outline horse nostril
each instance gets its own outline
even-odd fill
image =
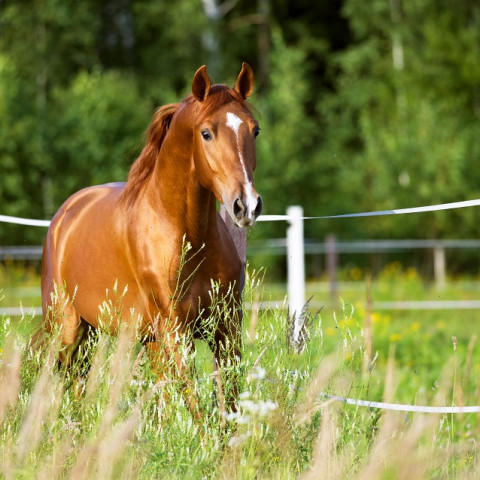
[[[257,204],[255,208],[254,213],[255,218],[258,218],[262,212],[263,208],[263,201],[261,196],[258,196],[258,199]]]
[[[236,199],[233,204],[233,211],[234,215],[236,218],[240,218],[242,217],[245,210],[245,208],[241,200],[240,199]]]

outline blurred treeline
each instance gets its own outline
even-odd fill
[[[244,60],[253,67],[258,85],[251,100],[257,110],[262,132],[258,141],[259,164],[255,184],[264,198],[265,213],[283,213],[288,205],[301,204],[310,216],[407,207],[480,198],[480,3],[475,0],[345,0],[336,2],[301,0],[115,0],[0,0],[0,214],[49,219],[66,197],[84,186],[125,179],[130,165],[142,147],[144,133],[155,106],[179,100],[189,93],[193,72],[204,63],[214,81],[233,84]],[[307,223],[307,236],[323,237],[328,230],[344,238],[470,238],[478,235],[479,210],[474,208],[428,215]],[[45,229],[0,224],[0,244],[42,243]],[[255,228],[254,237],[282,236],[286,225],[264,224]]]

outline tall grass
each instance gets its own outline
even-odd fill
[[[398,341],[396,347],[378,351],[366,347],[362,315],[344,306],[335,313],[335,332],[327,334],[319,314],[308,318],[309,329],[303,350],[292,349],[289,339],[291,326],[284,310],[254,310],[245,317],[243,357],[239,366],[242,376],[237,413],[222,410],[222,391],[230,388],[214,376],[211,356],[203,342],[198,342],[196,352],[188,355],[193,368],[188,371],[204,416],[197,420],[193,418],[184,400],[184,382],[158,380],[144,349],[127,330],[112,338],[99,328],[90,338],[83,357],[68,370],[58,365],[57,358],[60,344],[53,334],[39,352],[31,348],[25,326],[27,318],[15,323],[5,316],[0,323],[0,479],[58,478],[86,479],[146,478],[323,479],[366,479],[477,478],[479,466],[477,443],[480,427],[476,415],[424,415],[382,411],[347,405],[327,399],[327,393],[372,400],[402,401],[406,398],[419,404],[442,405],[478,404],[479,391],[474,342],[465,349],[451,343],[435,356],[432,375],[422,384],[408,382],[416,366],[408,366]],[[244,300],[258,305],[262,297],[261,275],[249,272]],[[83,375],[86,358],[89,366],[89,375]],[[418,335],[418,344],[427,341]]]

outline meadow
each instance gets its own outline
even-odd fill
[[[480,353],[477,341],[480,331],[479,310],[372,311],[366,299],[370,294],[375,301],[478,298],[478,278],[449,278],[445,290],[438,291],[415,271],[395,263],[386,267],[366,289],[365,273],[354,269],[344,272],[336,301],[332,304],[324,281],[308,284],[312,307],[306,317],[301,351],[291,346],[292,326],[285,308],[256,309],[261,302],[279,298],[283,288],[263,281],[263,273],[249,270],[244,301],[254,308],[245,311],[243,356],[239,367],[242,374],[238,413],[225,412],[222,395],[230,387],[212,376],[212,357],[203,342],[197,342],[197,353],[185,352],[195,369],[193,381],[204,415],[200,421],[195,421],[185,405],[178,382],[157,382],[143,347],[126,334],[114,339],[100,330],[91,338],[85,360],[90,366],[90,374],[79,381],[76,374],[84,365],[69,371],[58,367],[55,359],[59,347],[53,335],[40,353],[28,348],[28,340],[39,321],[26,314],[21,317],[2,316],[0,323],[0,479],[56,478],[126,478],[345,479],[422,479],[478,478],[480,425],[477,414],[424,414],[386,411],[345,404],[329,398],[328,394],[374,401],[436,406],[480,405]],[[22,303],[26,307],[38,304],[38,277],[34,269],[0,269],[2,307]]]

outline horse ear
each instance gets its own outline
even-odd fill
[[[245,62],[243,62],[241,71],[237,79],[234,89],[241,95],[243,99],[247,99],[253,91],[254,85],[254,79],[253,72],[250,66]]]
[[[192,83],[192,91],[193,95],[199,102],[203,102],[209,93],[211,82],[206,70],[206,66],[204,65],[198,69],[195,74]]]

